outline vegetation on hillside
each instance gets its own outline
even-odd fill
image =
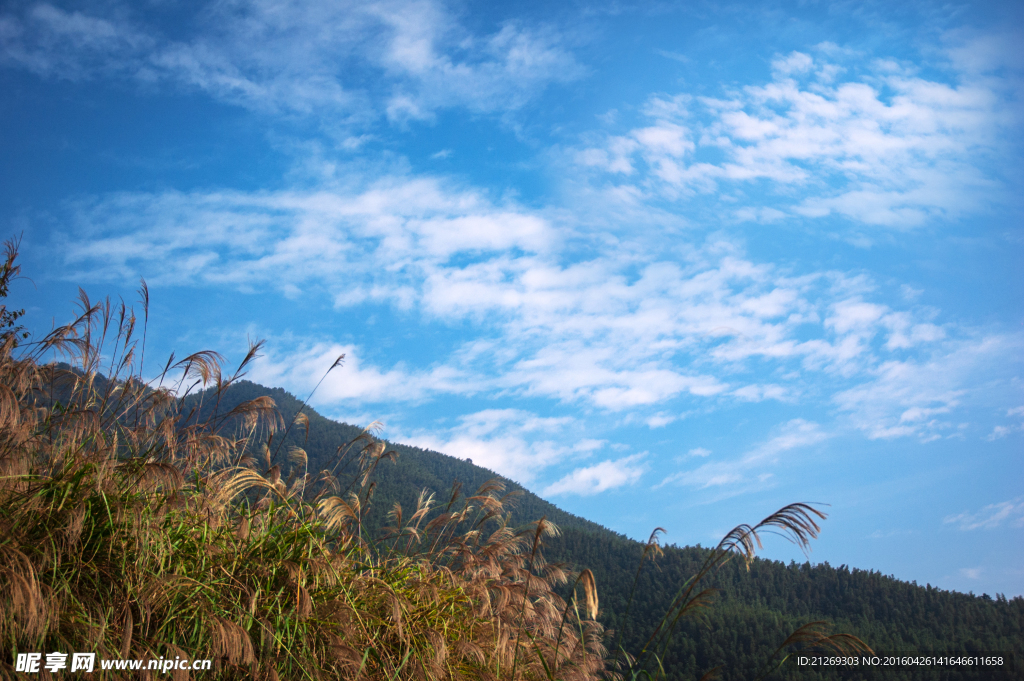
[[[557,531],[543,518],[522,529],[509,526],[498,482],[431,515],[436,500],[426,494],[413,509],[391,508],[392,529],[370,542],[362,525],[376,467],[392,454],[367,431],[343,445],[331,470],[310,471],[302,449],[280,450],[273,437],[284,427],[270,399],[261,396],[222,411],[215,404],[259,350],[254,345],[235,376],[222,375],[217,355],[207,352],[168,362],[156,386],[142,381],[143,343],[138,340],[136,317],[128,307],[92,303],[83,293],[79,318],[36,342],[22,344],[10,333],[0,346],[0,665],[12,677],[18,652],[93,651],[101,658],[212,658],[217,678],[514,679],[592,679],[604,668],[601,628],[592,618],[597,602],[590,574],[572,575],[544,560],[541,540]],[[215,408],[202,419],[186,398],[192,384],[213,388],[204,396]],[[583,599],[563,600],[553,589],[572,578]],[[4,280],[18,274],[11,245]],[[102,672],[108,678],[135,678],[131,672]],[[352,462],[352,476],[336,475]],[[305,427],[301,417],[288,426]],[[58,355],[66,364],[47,362]]]
[[[777,677],[813,680],[857,679],[942,681],[1024,679],[1024,598],[976,596],[906,582],[876,572],[840,566],[803,564],[755,559],[747,570],[742,563],[727,564],[708,579],[708,585],[717,589],[717,601],[702,619],[684,619],[662,660],[670,679],[695,679],[711,667],[722,666],[722,681],[743,681],[757,678],[767,658],[789,632],[809,621],[829,621],[835,630],[854,634],[879,654],[940,654],[973,655],[999,653],[1007,657],[1002,669],[962,666],[943,669],[906,667],[877,670],[795,670],[790,660]],[[666,547],[655,564],[646,563],[639,577],[627,624],[624,617],[632,579],[644,545],[611,533],[596,533],[569,527],[548,544],[548,555],[571,564],[588,565],[601,588],[602,622],[609,630],[624,629],[623,646],[628,650],[638,650],[656,627],[676,586],[698,570],[709,549],[698,547]]]
[[[806,547],[824,514],[805,504],[792,504],[753,526],[738,526],[715,549],[663,550],[655,539],[641,545],[554,507],[519,487],[465,462],[381,441],[374,432],[328,421],[283,392],[240,380],[260,348],[254,344],[234,375],[224,375],[218,355],[206,351],[166,363],[157,381],[144,382],[145,324],[126,305],[94,304],[82,293],[78,318],[38,340],[30,340],[16,324],[21,312],[0,308],[0,676],[13,678],[15,657],[24,652],[93,652],[105,659],[213,659],[215,678],[230,679],[677,679],[719,675],[727,679],[770,677],[790,652],[821,646],[840,653],[868,650],[855,636],[829,633],[803,583],[787,584],[773,564],[753,558],[760,531],[777,531]],[[9,243],[0,278],[0,301],[17,273],[16,244]],[[138,678],[135,672],[99,671],[92,678]],[[764,575],[772,593],[752,589],[750,578]],[[813,603],[796,614],[781,604],[787,601]],[[602,584],[604,610],[598,616],[597,584]],[[720,590],[724,608],[707,608]],[[707,634],[719,631],[731,637],[725,644]],[[764,617],[774,618],[771,632],[759,627]],[[465,495],[456,478],[478,491]],[[149,308],[144,284],[142,310]]]
[[[754,559],[747,570],[742,561],[729,562],[707,577],[706,584],[717,589],[716,603],[698,618],[683,618],[663,659],[667,680],[699,679],[707,670],[720,667],[722,679],[755,680],[778,645],[793,631],[808,622],[829,621],[835,630],[853,634],[879,652],[1012,653],[1014,663],[1002,671],[961,668],[946,670],[941,678],[949,680],[1019,678],[1024,657],[1024,598],[977,596],[909,583],[868,570]],[[553,506],[510,480],[501,479],[509,491],[520,492],[511,508],[513,526],[544,516],[561,527],[561,534],[546,541],[546,558],[593,570],[601,597],[600,622],[611,632],[622,631],[621,647],[635,655],[656,628],[678,586],[698,572],[708,548],[666,546],[657,561],[644,561],[626,623],[624,613],[645,545]],[[457,480],[472,490],[497,474],[455,457],[389,441],[388,448],[400,453],[397,460],[378,467],[375,502],[367,517],[368,526],[386,525],[383,509],[397,501],[407,508],[423,488],[443,496]],[[337,443],[358,435],[358,427],[326,419],[281,388],[269,388],[242,380],[225,393],[221,401],[229,407],[260,396],[271,396],[287,420],[302,410],[309,418],[310,431],[291,432],[286,442],[306,448],[311,471],[327,465]],[[936,679],[935,669],[890,669],[865,676],[862,669],[842,678]],[[800,678],[840,678],[839,672],[802,671]]]

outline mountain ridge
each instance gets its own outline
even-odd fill
[[[1024,599],[968,595],[900,580],[874,571],[827,564],[785,563],[757,558],[747,571],[735,560],[716,573],[709,584],[719,591],[719,603],[701,618],[683,621],[664,659],[669,679],[694,678],[713,667],[728,663],[721,679],[754,678],[757,668],[789,633],[808,621],[829,620],[841,631],[857,635],[876,650],[888,652],[1004,653],[1014,661],[1005,678],[1017,678],[1019,661],[1024,658]],[[456,481],[469,493],[495,478],[518,497],[511,511],[511,524],[520,527],[543,516],[560,527],[561,534],[545,541],[545,557],[577,569],[590,568],[596,576],[601,600],[601,620],[609,629],[623,629],[622,647],[635,654],[652,631],[678,586],[695,573],[707,549],[669,545],[656,564],[646,563],[636,574],[644,544],[557,507],[517,483],[483,467],[443,453],[384,440],[398,456],[395,464],[384,463],[375,470],[376,492],[365,526],[377,531],[386,523],[386,513],[397,502],[404,509],[415,508],[421,489],[446,502]],[[325,417],[284,390],[242,380],[224,390],[217,405],[206,399],[210,391],[191,396],[203,416],[215,409],[224,412],[245,401],[264,396],[272,398],[285,424],[293,422],[300,408],[309,420],[309,427],[290,428],[286,436],[278,436],[276,451],[300,446],[307,454],[307,468],[311,473],[331,468],[340,446],[355,439],[364,429]],[[803,669],[800,678],[899,679],[945,679],[1004,678],[968,669],[947,670],[940,678],[931,670],[900,670],[884,674],[852,672],[836,676],[816,676]],[[629,589],[635,577],[638,586],[628,622],[624,621]]]

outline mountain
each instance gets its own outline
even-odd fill
[[[399,502],[406,513],[413,509],[422,490],[435,494],[437,500],[448,502],[454,481],[461,483],[463,491],[471,494],[487,482],[497,479],[504,484],[507,492],[518,493],[512,509],[512,524],[521,525],[545,516],[562,529],[574,529],[587,533],[608,534],[623,540],[627,539],[595,523],[569,513],[542,499],[515,482],[472,463],[436,452],[387,441],[387,449],[397,452],[396,462],[383,461],[372,477],[377,484],[371,509],[369,524],[374,527],[382,526],[385,515],[394,502]],[[283,454],[291,447],[301,447],[307,454],[309,472],[333,470],[339,459],[338,448],[353,440],[363,432],[363,428],[327,419],[308,406],[301,410],[309,420],[308,437],[304,426],[293,426],[285,439],[280,437],[274,449]],[[225,413],[243,402],[267,395],[273,399],[286,425],[293,422],[302,405],[294,396],[280,388],[269,388],[244,380],[235,383],[222,395],[219,404],[211,401],[212,391],[197,395],[193,400],[203,405],[196,416],[204,419],[215,411]],[[353,474],[355,465],[350,465],[347,470]]]
[[[817,620],[830,621],[835,631],[853,634],[871,646],[884,661],[884,653],[903,653],[968,656],[971,661],[984,652],[1004,657],[1003,666],[982,668],[973,664],[949,666],[847,667],[841,669],[797,668],[790,662],[770,679],[797,674],[799,679],[1024,679],[1024,599],[963,594],[902,581],[868,570],[755,559],[748,572],[740,561],[730,562],[712,576],[710,585],[718,589],[718,601],[696,617],[682,620],[662,661],[670,679],[700,678],[703,673],[720,665],[722,680],[756,679],[774,650],[799,626]],[[408,513],[424,489],[446,503],[457,480],[468,494],[490,480],[499,479],[509,492],[518,492],[511,523],[522,526],[543,516],[561,527],[561,536],[546,541],[546,558],[593,570],[601,596],[601,620],[609,629],[622,631],[622,647],[634,655],[641,649],[682,584],[696,572],[708,549],[669,546],[655,563],[646,562],[641,569],[628,621],[623,618],[644,545],[556,507],[512,481],[469,462],[428,450],[388,441],[387,448],[398,453],[396,463],[383,462],[373,476],[377,483],[367,527],[379,528],[395,501]],[[308,472],[332,470],[338,462],[339,447],[355,439],[363,429],[325,418],[284,390],[240,380],[224,392],[216,404],[210,391],[189,398],[201,417],[225,412],[247,400],[267,396],[274,400],[285,424],[292,423],[300,409],[308,418],[308,434],[304,425],[293,426],[285,437],[277,436],[275,449],[283,454],[292,446],[306,451]]]

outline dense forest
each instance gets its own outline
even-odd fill
[[[1024,599],[968,595],[905,582],[867,570],[756,559],[747,571],[741,561],[728,563],[711,577],[718,596],[712,606],[682,620],[662,660],[668,679],[698,678],[718,666],[721,679],[753,679],[771,669],[763,666],[791,632],[810,621],[828,621],[834,630],[858,636],[877,653],[996,654],[1007,656],[1007,663],[1000,670],[957,667],[848,668],[841,671],[797,668],[792,658],[773,677],[809,679],[1024,679]],[[512,523],[524,525],[543,516],[560,526],[562,535],[546,540],[546,559],[593,570],[601,597],[601,622],[620,637],[621,648],[635,656],[651,635],[678,589],[696,572],[708,548],[668,546],[657,560],[642,563],[628,619],[624,617],[644,545],[556,507],[515,483],[464,460],[396,443],[387,444],[397,455],[394,463],[384,462],[375,473],[376,486],[366,531],[377,532],[387,523],[386,513],[397,503],[406,511],[415,508],[421,490],[428,490],[443,506],[456,483],[468,494],[496,477],[515,498]],[[283,424],[292,424],[300,408],[309,421],[277,434],[274,450],[279,458],[296,446],[305,451],[309,471],[336,470],[344,475],[344,445],[362,432],[360,428],[326,419],[285,391],[240,380],[214,403],[205,392],[190,398],[197,416],[207,416],[260,396],[271,396],[281,413]]]

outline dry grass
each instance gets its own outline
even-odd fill
[[[596,679],[604,668],[601,627],[596,623],[596,593],[592,576],[575,576],[544,560],[542,538],[558,530],[543,519],[524,529],[510,528],[500,484],[492,483],[468,498],[456,495],[441,509],[426,495],[406,518],[402,508],[392,509],[393,526],[383,538],[364,538],[362,521],[373,492],[372,474],[380,461],[393,455],[369,431],[340,449],[336,470],[311,477],[301,448],[281,453],[274,440],[284,425],[269,398],[256,399],[221,414],[215,403],[259,351],[257,343],[233,376],[224,375],[218,355],[207,352],[169,361],[156,381],[143,381],[144,325],[126,305],[94,304],[82,293],[78,319],[35,342],[19,344],[17,334],[7,333],[0,348],[0,619],[0,674],[13,677],[13,657],[19,652],[95,652],[99,658],[213,658],[218,679]],[[586,614],[554,592],[571,577],[585,592]],[[208,386],[205,409],[184,407],[192,390]],[[9,243],[3,285],[17,274],[15,246]],[[129,672],[97,672],[92,678],[128,678]],[[340,476],[348,461],[359,463],[356,476]],[[301,418],[286,427],[309,427]],[[149,308],[144,285],[142,309]]]

